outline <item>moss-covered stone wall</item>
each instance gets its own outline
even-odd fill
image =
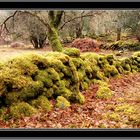
[[[55,99],[56,101],[56,107],[60,107],[64,108],[70,106],[70,102],[83,104],[85,102],[84,95],[80,92],[87,89],[91,83],[99,83],[101,89],[99,89],[97,97],[102,98],[107,96],[105,92],[106,90],[109,94],[109,98],[112,93],[110,92],[108,87],[103,83],[107,82],[109,77],[113,77],[120,76],[120,74],[127,74],[136,72],[140,72],[140,52],[135,53],[130,58],[116,59],[112,54],[106,55],[101,55],[94,53],[84,53],[80,54],[80,51],[74,48],[68,48],[61,52],[49,52],[44,55],[34,54],[26,54],[13,58],[4,64],[0,64],[0,108],[2,109],[8,107],[10,110],[12,116],[15,116],[14,109],[17,112],[23,112],[20,114],[29,114],[36,112],[35,110],[40,109],[51,110],[52,106],[48,100]],[[30,110],[31,108],[31,113],[25,112]],[[22,106],[22,111],[20,110],[20,106]],[[104,84],[106,88],[103,88]]]

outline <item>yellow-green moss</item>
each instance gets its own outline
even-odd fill
[[[81,104],[84,104],[85,102],[85,98],[83,94],[79,92],[78,92],[76,96],[77,101]]]
[[[45,71],[47,71],[48,75],[49,78],[53,80],[55,80],[55,81],[60,79],[59,73],[56,72],[54,68],[49,68]]]
[[[119,73],[115,66],[110,65],[106,65],[102,68],[105,68],[103,70],[106,77],[109,77],[107,78],[117,76]]]
[[[133,56],[140,57],[140,51],[133,53]]]
[[[21,74],[29,76],[34,75],[37,73],[38,69],[38,67],[34,64],[30,61],[32,60],[28,60],[25,56],[25,59],[23,56],[19,56],[14,58],[13,59],[8,61],[6,65],[12,69],[17,68],[15,69],[19,69],[18,70]]]
[[[46,97],[41,95],[41,96],[38,97],[38,98],[31,101],[31,105],[35,107],[36,108],[45,110],[50,111],[52,107],[52,106],[49,101]]]
[[[75,57],[79,57],[80,55],[80,50],[75,48],[65,48],[63,52],[63,53],[69,55],[67,56]]]
[[[52,87],[50,88],[44,88],[43,91],[42,95],[46,96],[48,98],[52,98],[54,93],[54,89]]]
[[[80,84],[81,90],[87,90],[89,86],[90,85],[86,82],[81,82]]]
[[[99,86],[99,88],[96,94],[97,99],[98,98],[105,99],[111,98],[113,96],[113,92],[107,87],[103,86]]]
[[[26,100],[24,101],[31,99],[32,99],[41,94],[42,92],[43,94],[43,83],[40,81],[34,81],[29,84],[31,85],[26,85],[20,92],[20,99],[22,100]]]
[[[19,118],[27,116],[30,116],[36,113],[37,113],[36,109],[31,106],[27,103],[26,102],[22,102],[20,103],[15,104],[11,106],[10,107],[10,115],[14,118]]]
[[[107,60],[110,65],[113,65],[114,61],[115,57],[114,59],[114,55],[110,54],[109,53],[106,57]]]
[[[61,96],[58,96],[56,100],[57,104],[56,102],[56,107],[59,108],[66,108],[70,106],[70,102],[65,98]]]
[[[115,108],[115,112],[124,112],[124,114],[125,114],[128,115],[126,114],[131,114],[135,112],[135,108],[132,106],[126,103],[124,104],[116,105]]]
[[[108,116],[111,120],[116,121],[118,121],[118,123],[121,119],[120,115],[116,113],[112,112],[114,113],[112,113]]]

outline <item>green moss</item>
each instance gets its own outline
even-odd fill
[[[135,108],[134,107],[130,105],[125,103],[126,104],[116,105],[115,110],[115,112],[124,112],[124,114],[129,115],[127,114],[131,114],[135,112]]]
[[[80,84],[81,90],[87,90],[89,86],[90,85],[86,82],[81,82]]]
[[[31,105],[35,107],[35,108],[42,109],[48,111],[50,111],[52,108],[52,106],[49,101],[46,97],[41,95],[42,96],[40,96],[36,99],[31,101]]]
[[[37,77],[36,75],[34,79],[35,81],[39,81],[43,82],[44,86],[47,87],[52,87],[53,83],[52,79],[49,77],[51,77],[47,71],[43,70],[41,70],[40,72],[39,70]]]
[[[54,89],[52,88],[44,88],[43,91],[42,95],[46,96],[48,98],[52,98],[54,93]]]
[[[59,73],[56,72],[54,68],[49,68],[45,71],[47,71],[48,75],[49,78],[56,81],[56,80],[60,80]]]
[[[98,98],[105,99],[111,98],[113,95],[112,91],[107,87],[101,86],[99,86],[99,88],[96,94],[97,99]]]
[[[140,57],[140,51],[133,53],[133,56]]]
[[[79,57],[80,55],[80,50],[75,48],[66,48],[63,52],[63,53],[69,55],[67,56],[75,57]]]
[[[70,102],[65,98],[61,96],[58,96],[56,100],[57,104],[56,102],[56,107],[59,108],[66,108],[70,106]]]
[[[16,70],[17,68],[19,72],[24,75],[31,76],[32,75],[36,75],[37,71],[38,71],[38,67],[34,64],[30,61],[32,60],[28,60],[25,56],[25,59],[23,56],[19,56],[12,59],[13,60],[8,61],[6,65],[12,69],[16,68]]]
[[[26,77],[20,74],[20,72],[16,69],[11,69],[7,67],[6,67],[0,71],[0,93],[3,94],[14,91],[19,91],[24,88],[24,87],[32,82],[32,78],[30,77]]]
[[[105,65],[103,70],[106,77],[109,77],[107,78],[117,76],[119,73],[115,66],[109,65]]]
[[[107,60],[110,65],[114,65],[113,64],[115,58],[114,57],[114,55],[110,54],[109,53],[106,57]]]
[[[8,105],[8,106],[14,103],[20,102],[20,92],[10,92],[6,94],[5,101],[6,105]]]
[[[84,104],[85,102],[85,98],[83,94],[79,92],[78,92],[76,96],[77,101],[81,104]]]
[[[37,113],[36,109],[31,106],[27,103],[23,102],[15,104],[11,106],[10,107],[10,114],[12,117],[17,119],[18,118],[25,117],[26,116],[30,116],[36,113]]]
[[[43,83],[39,81],[35,81],[31,82],[28,86],[27,84],[20,92],[20,100],[22,100],[26,101],[30,99],[32,99],[43,93]]]
[[[117,121],[118,123],[121,119],[120,115],[116,113],[112,112],[114,113],[111,113],[108,117],[113,121]]]

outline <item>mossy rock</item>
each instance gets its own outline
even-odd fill
[[[63,52],[65,54],[72,57],[79,57],[80,55],[80,50],[75,48],[65,48]]]
[[[30,61],[32,60],[28,60],[26,57],[20,56],[14,58],[13,59],[8,61],[6,65],[12,69],[16,68],[17,69],[18,69],[20,73],[27,76],[36,75],[37,71],[38,71],[38,67],[34,64]]]
[[[36,76],[34,78],[35,81],[39,81],[43,82],[44,86],[47,87],[52,87],[53,86],[53,82],[51,78],[50,79],[51,75],[50,76],[48,72],[44,70],[40,70]]]
[[[49,78],[55,81],[60,80],[59,72],[58,74],[57,71],[53,68],[49,68],[45,71],[47,71],[48,75]]]
[[[43,83],[40,81],[34,81],[30,83],[30,85],[25,86],[20,92],[20,100],[27,101],[31,99],[35,98],[41,94],[43,93]]]
[[[48,111],[50,111],[52,108],[52,106],[48,99],[44,96],[40,95],[42,96],[39,96],[38,98],[31,101],[31,105],[36,108],[38,109],[42,109]]]
[[[87,82],[81,82],[80,85],[80,89],[83,91],[88,89],[89,85]]]
[[[50,88],[44,88],[43,91],[42,95],[43,95],[48,98],[53,98],[54,90],[52,87]]]
[[[114,55],[110,54],[106,56],[106,58],[109,64],[112,65],[113,65],[114,61],[115,60]]]
[[[119,73],[115,66],[111,65],[105,65],[103,70],[106,77],[109,77],[107,78],[117,76]]]
[[[83,53],[80,55],[83,60],[87,59],[92,60],[96,60],[97,61],[100,55],[96,53],[86,52],[84,53]]]
[[[73,93],[70,100],[73,102],[81,104],[84,104],[85,102],[85,98],[83,94],[79,92],[77,93]]]
[[[136,51],[138,52],[133,53],[133,56],[140,57],[140,51]]]
[[[43,70],[47,68],[48,62],[46,58],[46,57],[43,56],[43,55],[32,53],[28,53],[30,54],[26,54],[22,56],[29,61],[37,66],[39,70]]]
[[[27,77],[23,75],[21,75],[19,71],[17,70],[19,69],[11,69],[8,67],[5,68],[0,71],[0,91],[1,95],[4,94],[9,93],[7,92],[19,91],[28,85],[30,85],[32,81],[32,78],[31,77]]]
[[[11,106],[10,107],[10,116],[17,119],[20,118],[27,116],[28,118],[28,116],[32,116],[32,115],[37,113],[37,110],[31,106],[27,103],[26,102],[22,102],[20,103],[15,104]]]
[[[113,92],[107,87],[103,86],[99,86],[99,88],[96,94],[96,97],[102,99],[107,99],[112,98],[113,94]]]
[[[58,108],[62,108],[62,109],[66,108],[70,106],[70,102],[65,98],[62,96],[58,96],[56,100],[56,107]]]

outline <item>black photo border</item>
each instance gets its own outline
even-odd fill
[[[132,138],[140,137],[140,129],[14,129],[8,128],[10,129],[0,129],[0,137],[56,137],[54,138],[63,137],[104,137],[134,137]],[[71,10],[90,9],[122,9],[120,10],[127,9],[140,9],[140,3],[138,2],[63,2],[57,1],[59,2],[0,2],[0,9],[6,10],[23,9],[27,9],[32,10],[37,9],[41,9],[43,10],[48,9],[60,10],[58,9]],[[64,0],[66,1],[68,0]]]

